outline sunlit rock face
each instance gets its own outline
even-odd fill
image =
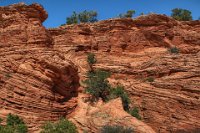
[[[41,25],[48,16],[43,7],[37,4],[27,5],[22,3],[5,7],[0,7],[0,112],[0,117],[5,118],[8,113],[15,113],[22,117],[28,125],[31,132],[37,131],[43,122],[51,120],[54,121],[62,117],[69,117],[77,126],[79,131],[84,131],[84,129],[90,129],[94,132],[106,123],[102,117],[97,118],[94,114],[100,112],[109,114],[109,121],[116,124],[115,118],[120,118],[121,125],[129,125],[125,117],[134,123],[129,124],[139,132],[148,129],[148,131],[164,133],[169,132],[197,131],[200,126],[200,88],[200,21],[180,22],[166,16],[153,14],[145,16],[141,16],[135,19],[115,19],[107,20],[91,24],[86,24],[63,26],[52,29],[47,29]],[[128,93],[131,100],[131,107],[139,107],[142,118],[142,122],[135,119],[122,110],[120,100],[114,100],[107,104],[103,103],[94,107],[95,111],[91,110],[85,110],[84,106],[91,107],[78,97],[78,90],[83,90],[79,86],[79,81],[85,79],[85,74],[89,69],[87,62],[87,52],[92,52],[96,54],[97,62],[94,67],[104,69],[112,72],[112,76],[108,79],[112,85],[122,84]],[[120,116],[115,116],[113,112],[104,112],[108,106],[111,110],[116,109]],[[91,121],[98,120],[97,127],[92,127],[91,123],[86,122],[87,119]],[[179,53],[171,53],[170,49],[176,47]],[[137,124],[145,126],[138,129]],[[90,111],[81,117],[85,112]],[[111,106],[114,104],[118,106]]]
[[[111,71],[112,75],[109,81],[113,84],[122,84],[128,92],[131,99],[132,106],[136,106],[140,108],[140,113],[143,118],[142,120],[150,126],[157,132],[166,133],[166,132],[193,131],[200,127],[200,113],[199,115],[200,107],[200,61],[200,21],[180,22],[164,15],[157,15],[153,14],[148,16],[143,15],[135,19],[114,19],[102,21],[92,24],[85,24],[65,26],[48,30],[52,36],[54,43],[54,48],[64,54],[65,57],[70,59],[75,64],[78,66],[80,78],[84,79],[85,72],[89,69],[86,56],[88,52],[92,52],[96,54],[97,62],[94,67]],[[176,47],[180,53],[171,53],[170,49]]]
[[[31,132],[37,130],[42,122],[52,120],[57,120],[61,117],[64,117],[71,113],[77,105],[76,98],[78,94],[77,90],[79,86],[79,80],[77,68],[72,62],[64,58],[64,55],[53,49],[53,41],[48,31],[42,26],[42,22],[47,18],[47,14],[43,7],[37,4],[27,5],[22,3],[5,7],[0,7],[0,117],[5,117],[9,113],[17,114],[24,118],[30,129]]]

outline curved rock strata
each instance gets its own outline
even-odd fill
[[[82,104],[79,104],[77,110],[74,110],[77,105],[77,99],[79,84],[79,76],[81,80],[85,78],[85,72],[89,69],[86,56],[88,52],[94,52],[97,58],[97,62],[94,68],[102,68],[112,72],[111,78],[109,79],[112,84],[120,84],[124,85],[131,99],[131,106],[138,106],[143,120],[138,123],[153,131],[163,133],[169,132],[197,131],[200,126],[200,101],[200,21],[180,22],[164,15],[144,15],[134,19],[112,19],[90,24],[85,24],[65,26],[47,30],[41,24],[48,16],[45,10],[39,4],[26,5],[22,3],[5,7],[0,7],[0,117],[4,117],[9,113],[15,113],[23,117],[30,128],[30,131],[36,131],[43,122],[47,120],[56,120],[60,117],[64,116],[71,117],[81,132],[83,127],[92,131],[96,131],[95,127],[91,127],[91,123],[87,123],[82,127],[80,126],[82,119],[78,117],[81,113],[80,109]],[[97,107],[97,112],[89,113],[89,116],[84,116],[91,121],[97,117],[92,117],[92,115],[102,111],[108,105],[102,105]],[[138,121],[133,118],[128,116],[133,123],[135,124],[131,125],[139,131],[143,130],[136,126]],[[175,54],[169,52],[169,48],[178,47],[179,53]],[[97,128],[102,127],[101,118],[98,118],[100,124],[96,123]],[[123,118],[121,124],[127,125]],[[115,118],[111,110],[109,113]],[[113,123],[116,123],[112,119],[108,119]],[[120,106],[116,100],[115,103]],[[123,112],[124,116],[128,115]]]
[[[62,54],[52,48],[53,46],[53,41],[48,31],[42,26],[42,22],[47,18],[47,14],[41,6],[37,4],[30,5],[28,6],[22,3],[22,4],[13,5],[6,7],[0,7],[0,117],[5,117],[9,113],[14,113],[24,118],[31,131],[37,130],[42,122],[52,120],[57,120],[61,117],[64,117],[73,111],[77,104],[76,98],[78,94],[77,90],[79,86],[79,77],[77,71],[77,67],[70,61],[64,58]]]
[[[101,68],[112,72],[112,76],[109,81],[115,84],[120,84],[124,85],[131,99],[132,107],[136,106],[140,108],[140,114],[143,118],[143,121],[152,127],[155,131],[160,133],[186,131],[190,132],[199,128],[200,110],[200,61],[200,21],[180,22],[164,15],[158,15],[153,14],[149,15],[144,15],[134,19],[114,19],[102,21],[92,24],[84,24],[67,26],[62,26],[58,28],[49,29],[55,43],[54,48],[65,54],[65,57],[71,59],[79,68],[79,74],[81,79],[84,79],[85,72],[88,70],[87,59],[86,55],[89,51],[95,53],[97,60],[96,68]],[[168,49],[176,47],[179,50],[179,54],[170,53]]]

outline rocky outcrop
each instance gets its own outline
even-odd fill
[[[106,125],[119,125],[123,126],[127,128],[131,128],[137,133],[155,133],[155,131],[150,127],[145,124],[141,121],[136,119],[126,112],[124,111],[121,100],[120,98],[112,100],[107,103],[103,103],[101,100],[96,103],[91,104],[88,102],[86,102],[88,98],[88,96],[83,94],[80,94],[78,99],[78,105],[79,105],[74,115],[70,120],[77,125],[78,128],[80,133],[85,132],[100,133],[102,127]]]
[[[68,58],[78,66],[80,78],[84,79],[85,72],[88,70],[87,60],[86,56],[88,52],[94,52],[98,60],[95,67],[104,69],[113,72],[110,81],[113,84],[120,84],[124,85],[131,99],[131,103],[133,107],[135,106],[140,108],[140,114],[143,118],[142,121],[146,123],[156,131],[161,133],[172,132],[186,131],[190,132],[200,127],[199,119],[200,103],[199,105],[200,95],[200,61],[199,63],[200,57],[200,21],[183,22],[177,21],[164,15],[157,15],[153,14],[146,16],[141,16],[135,19],[114,19],[102,21],[92,24],[85,24],[66,26],[68,25],[53,29],[49,29],[54,41],[54,47],[55,49],[64,53],[66,58]],[[170,53],[168,49],[175,47],[179,49],[179,54]]]
[[[53,41],[48,31],[42,26],[42,22],[47,18],[47,14],[41,6],[37,4],[35,4],[28,6],[22,3],[22,4],[13,5],[6,7],[0,7],[0,117],[4,117],[9,113],[17,114],[24,118],[30,129],[30,131],[38,130],[40,124],[50,120],[57,120],[61,117],[64,117],[72,112],[77,105],[76,96],[78,95],[79,79],[76,66],[70,61],[64,58],[62,54],[52,48],[53,46]]]

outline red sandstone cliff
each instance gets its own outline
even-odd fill
[[[124,85],[131,98],[132,106],[136,106],[140,108],[143,121],[152,127],[157,132],[163,133],[168,132],[174,132],[182,130],[189,131],[200,127],[200,75],[200,21],[183,22],[177,21],[164,15],[157,15],[154,14],[146,16],[141,16],[135,19],[119,19],[107,20],[91,24],[84,24],[68,26],[63,26],[53,29],[49,29],[54,41],[54,48],[62,53],[79,67],[79,75],[82,80],[84,78],[84,74],[88,69],[86,58],[86,52],[93,52],[97,56],[97,60],[96,68],[102,68],[112,72],[112,76],[110,80],[113,84],[119,83]],[[169,48],[177,47],[180,51],[180,54],[173,54],[169,52]],[[150,77],[155,78],[154,82],[149,82],[145,81]]]
[[[97,129],[92,127],[94,123],[90,122],[86,122],[86,120],[92,121],[97,120],[101,122],[95,124],[98,127],[109,122],[116,123],[113,119],[101,117],[97,118],[94,114],[104,111],[108,106],[115,110],[120,109],[110,106],[105,104],[95,107],[91,107],[82,102],[81,99],[76,97],[78,95],[79,79],[84,79],[85,72],[89,69],[86,60],[86,56],[88,52],[93,52],[97,57],[98,62],[94,67],[101,68],[111,71],[113,76],[109,79],[112,84],[120,83],[124,85],[131,99],[132,106],[138,106],[143,119],[141,124],[133,118],[129,118],[129,116],[122,111],[120,116],[110,118],[119,118],[122,125],[128,125],[124,119],[127,115],[130,121],[133,121],[132,126],[136,128],[138,123],[145,128],[137,128],[139,132],[146,129],[162,133],[183,130],[190,131],[200,127],[200,59],[200,21],[180,22],[163,15],[153,15],[144,16],[134,19],[119,19],[107,20],[91,24],[85,24],[66,26],[47,30],[42,26],[42,22],[47,18],[47,13],[40,5],[34,4],[29,6],[21,4],[5,7],[0,7],[0,108],[0,117],[5,117],[6,114],[10,112],[16,113],[23,117],[32,129],[37,129],[40,124],[46,120],[55,120],[62,116],[66,116],[74,112],[71,118],[77,125],[82,132],[85,128],[95,132]],[[175,46],[180,50],[180,54],[171,54],[168,49]],[[155,82],[147,82],[146,79],[153,76]],[[84,110],[84,107],[93,108],[95,110]],[[113,114],[113,111],[105,113]],[[77,110],[73,109],[78,106]],[[120,105],[120,102],[115,103]]]
[[[29,6],[22,4],[18,4],[6,7],[0,7],[0,117],[5,117],[9,113],[15,113],[24,118],[26,122],[33,131],[38,128],[39,125],[45,121],[50,120],[56,120],[62,116],[65,116],[73,111],[77,104],[75,98],[77,95],[77,90],[79,86],[79,77],[77,72],[77,68],[71,61],[64,59],[63,55],[53,49],[53,41],[48,31],[42,26],[42,22],[47,18],[47,13],[40,5],[34,4]]]

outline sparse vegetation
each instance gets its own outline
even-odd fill
[[[67,17],[67,21],[66,22],[68,25],[82,23],[86,23],[90,22],[91,23],[96,22],[98,21],[97,17],[98,15],[96,11],[86,11],[85,9],[85,11],[78,13],[77,13],[74,11],[70,17]]]
[[[178,54],[179,53],[179,49],[177,47],[173,47],[169,49],[169,52],[174,54]]]
[[[18,116],[16,115],[8,114],[6,121],[6,125],[4,126],[0,126],[0,133],[27,133],[28,131],[28,129],[26,125],[23,120],[24,119],[22,119]],[[2,118],[0,121],[1,124],[2,120]]]
[[[83,82],[86,86],[85,88],[86,92],[92,95],[92,101],[99,100],[97,99],[102,98],[103,101],[106,101],[120,97],[122,100],[122,102],[124,110],[131,114],[133,116],[139,118],[137,119],[141,119],[141,118],[138,113],[138,111],[135,107],[133,110],[130,110],[129,103],[130,105],[130,100],[127,93],[125,91],[123,86],[119,85],[114,88],[110,85],[107,79],[108,78],[110,77],[110,73],[106,71],[97,69],[98,70],[93,70],[93,68],[91,72],[90,70],[87,74],[87,79],[84,81]],[[88,54],[88,62],[91,66],[91,68],[93,64],[96,63],[95,55],[91,53],[92,54]]]
[[[136,119],[141,120],[141,116],[139,115],[139,111],[137,107],[134,108],[129,111],[129,112],[132,116],[138,118]]]
[[[112,126],[106,126],[102,127],[101,132],[102,133],[134,133],[134,130],[131,128],[126,128],[122,126],[114,125]]]
[[[91,53],[89,53],[87,59],[88,63],[91,65],[95,64],[96,62],[95,54]]]
[[[122,101],[123,107],[125,111],[128,111],[129,109],[130,100],[126,92],[125,91],[123,86],[117,86],[117,87],[112,89],[110,92],[110,97],[109,95],[110,99],[113,99],[119,97],[123,100]]]
[[[74,24],[78,24],[78,14],[76,12],[72,12],[74,13],[69,17],[67,17],[67,22],[65,22],[69,25]]]
[[[135,10],[129,10],[124,14],[120,14],[119,17],[122,18],[132,18],[135,13]]]
[[[97,19],[97,15],[98,15],[96,11],[85,11],[87,10],[84,11],[80,13],[79,12],[79,17],[78,15],[80,23],[86,23],[90,22],[91,23],[99,21]]]
[[[145,80],[149,82],[154,82],[154,78],[153,77],[149,77]]]
[[[55,123],[49,122],[45,124],[42,128],[42,129],[41,133],[78,133],[76,126],[71,122],[65,119],[61,119],[61,120]]]
[[[87,74],[87,79],[83,82],[85,83],[87,87],[86,88],[86,92],[87,92],[92,95],[92,99],[95,100],[99,100],[97,99],[102,98],[103,101],[106,101],[108,98],[109,93],[110,89],[111,88],[109,83],[107,79],[110,75],[110,73],[106,71],[102,70],[95,70],[93,71],[89,71]]]
[[[177,20],[182,21],[188,21],[192,20],[192,15],[191,11],[184,9],[178,8],[176,8],[172,10],[172,12],[171,17],[172,17]]]

